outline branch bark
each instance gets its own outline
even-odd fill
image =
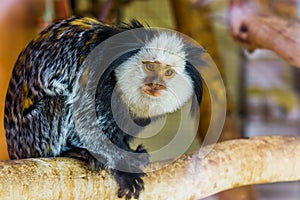
[[[184,155],[173,163],[158,170],[154,170],[161,167],[164,163],[156,163],[152,164],[147,168],[148,176],[144,178],[145,184],[145,190],[141,194],[140,199],[200,199],[224,190],[244,185],[275,182],[282,181],[291,181],[300,180],[300,137],[267,136],[269,137],[257,137],[250,139],[241,139],[228,141],[216,144],[215,146],[207,146],[194,153]],[[89,171],[83,163],[74,159],[62,158],[42,158],[38,159],[32,159],[12,161],[0,161],[0,193],[1,199],[117,199],[115,194],[118,187],[113,177],[104,170],[98,173]]]
[[[241,43],[242,46],[251,51],[252,51],[258,48],[268,49],[275,52],[284,59],[291,64],[297,66],[295,67],[300,67],[300,23],[294,20],[290,20],[278,17],[270,14],[262,13],[259,9],[254,0],[231,0],[229,12],[229,24],[231,33],[235,40]]]

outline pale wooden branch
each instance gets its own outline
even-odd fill
[[[268,183],[282,181],[291,181],[300,180],[300,138],[296,137],[271,136],[265,137],[258,137],[251,139],[242,139],[227,141],[211,146],[203,147],[200,151],[184,155],[173,163],[159,170],[154,170],[160,167],[163,163],[153,163],[146,169],[154,172],[149,172],[147,177],[144,178],[145,184],[145,189],[141,194],[140,199],[177,199],[181,200],[186,199],[200,199],[224,190],[244,185],[263,183]],[[83,163],[76,160],[64,158],[60,158],[50,159],[43,158],[14,161],[0,161],[0,195],[1,199],[112,199],[117,199],[115,195],[118,187],[112,176],[105,171],[98,172],[90,172]],[[209,152],[205,157],[205,152]]]
[[[268,49],[275,52],[289,63],[298,67],[300,67],[300,23],[295,20],[289,20],[272,15],[271,14],[261,13],[257,6],[254,0],[231,0],[231,3],[229,11],[229,20],[228,18],[231,33],[234,38],[244,47],[251,51],[252,51],[258,48]]]

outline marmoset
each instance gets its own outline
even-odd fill
[[[194,96],[199,106],[202,96],[202,85],[201,76],[197,69],[187,61],[188,52],[182,39],[176,34],[158,32],[144,41],[144,46],[121,56],[109,65],[99,81],[95,95],[95,111],[97,115],[97,124],[102,130],[96,133],[91,130],[77,131],[74,123],[72,98],[76,98],[80,77],[84,76],[83,63],[90,52],[105,40],[125,31],[139,28],[151,30],[135,20],[127,24],[118,25],[108,25],[91,18],[83,17],[73,17],[50,24],[20,53],[13,70],[6,97],[4,121],[9,155],[11,159],[35,158],[40,157],[72,157],[85,161],[91,170],[107,169],[112,173],[119,185],[118,197],[138,198],[140,193],[145,188],[142,178],[145,174],[142,169],[149,161],[149,155],[144,147],[140,145],[135,149],[130,148],[130,143],[136,134],[144,127],[151,123],[151,119],[176,111]],[[114,117],[112,102],[119,102],[119,107],[127,109],[132,120],[141,128],[134,133],[129,133],[120,127]],[[144,156],[138,156],[131,159],[127,152]],[[112,101],[113,95],[117,96],[118,101]],[[122,167],[130,171],[121,171]]]

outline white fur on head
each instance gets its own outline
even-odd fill
[[[151,117],[173,112],[180,108],[190,98],[193,93],[193,82],[185,70],[186,54],[184,51],[184,44],[181,38],[177,35],[173,33],[159,33],[145,43],[145,46],[141,48],[139,52],[124,62],[115,70],[117,81],[117,85],[121,90],[123,94],[122,99],[129,107],[131,112],[137,117]],[[161,96],[155,97],[147,94],[143,92],[142,88],[146,74],[143,69],[142,61],[158,61],[170,65],[176,72],[175,76],[166,81],[166,89],[162,92]]]

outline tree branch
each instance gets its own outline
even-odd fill
[[[105,22],[105,21],[112,6],[113,0],[106,0],[103,4],[98,18],[100,21]]]
[[[141,194],[140,199],[197,199],[206,197],[224,190],[244,185],[275,182],[300,180],[300,138],[296,137],[271,136],[267,137],[256,137],[252,139],[241,139],[228,141],[216,144],[211,150],[211,145],[200,149],[200,151],[185,155],[171,164],[159,170],[154,170],[161,167],[163,163],[155,163],[150,165],[146,170],[149,171],[148,176],[144,178],[145,184],[145,190]],[[1,199],[112,199],[116,199],[115,194],[118,187],[113,177],[104,170],[99,173],[95,172],[90,172],[82,162],[73,159],[63,158],[43,158],[39,159],[32,159],[12,161],[0,161],[0,193]],[[209,151],[208,155],[204,156],[207,151]]]
[[[231,3],[229,11],[229,22],[230,30],[232,35],[242,46],[251,51],[252,51],[258,48],[268,49],[275,52],[289,63],[298,67],[300,67],[300,23],[294,20],[289,20],[282,18],[269,14],[261,13],[258,5],[256,5],[254,0],[231,0]]]

